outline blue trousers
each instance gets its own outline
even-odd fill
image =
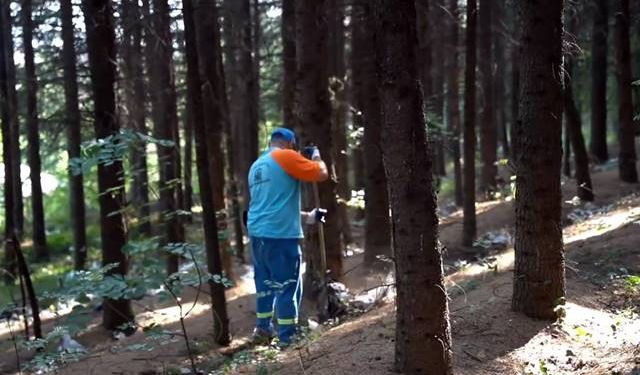
[[[302,262],[299,244],[297,239],[276,239],[251,237],[254,272],[254,277],[257,294],[257,328],[267,330],[273,330],[274,309],[277,317],[279,340],[284,343],[289,343],[292,337],[297,332],[298,314],[302,296],[301,267]]]

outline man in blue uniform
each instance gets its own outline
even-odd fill
[[[297,330],[298,309],[302,298],[301,267],[302,260],[299,240],[303,238],[302,221],[308,224],[314,224],[323,219],[325,211],[317,208],[310,212],[301,212],[301,182],[316,182],[325,181],[328,177],[328,170],[320,155],[319,150],[314,147],[308,150],[309,159],[295,151],[296,139],[294,132],[285,128],[278,128],[272,132],[269,149],[252,165],[249,174],[250,203],[247,224],[252,247],[257,297],[257,321],[254,336],[255,341],[269,341],[273,335],[273,325],[274,309],[277,316],[279,343],[284,346],[290,343]]]

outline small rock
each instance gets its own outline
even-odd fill
[[[566,354],[567,357],[575,357],[575,355],[573,351],[569,349],[567,349]]]

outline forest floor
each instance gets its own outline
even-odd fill
[[[640,275],[640,186],[619,183],[616,170],[606,170],[593,173],[596,201],[591,204],[574,202],[575,182],[568,179],[563,186],[565,201],[563,210],[567,273],[567,300],[564,319],[556,324],[531,319],[510,310],[513,263],[512,244],[514,216],[512,201],[504,200],[481,203],[478,207],[478,232],[481,237],[480,246],[470,249],[460,245],[462,225],[460,212],[453,212],[441,218],[440,239],[446,248],[445,261],[450,302],[455,374],[607,374],[640,375],[640,289],[629,282],[628,275]],[[311,374],[315,375],[368,374],[393,374],[395,323],[392,292],[367,311],[350,317],[340,324],[320,328],[301,346],[279,353],[267,348],[245,348],[254,323],[255,309],[252,281],[248,270],[238,267],[238,274],[244,274],[227,294],[229,314],[234,338],[230,348],[220,349],[212,346],[211,313],[205,298],[200,301],[186,321],[186,327],[195,345],[199,367],[211,374]],[[152,350],[139,350],[147,340],[142,332],[116,341],[98,325],[99,315],[77,341],[91,349],[87,357],[60,370],[58,374],[148,374],[178,373],[189,367],[184,342],[177,341],[158,346]],[[346,260],[344,282],[353,294],[384,290],[376,287],[390,282],[386,275],[370,272],[361,266],[361,228],[356,224],[353,229],[356,235],[355,253]],[[135,305],[142,325],[152,321],[174,331],[179,329],[177,308],[152,302]],[[15,374],[15,356],[8,347],[2,345],[0,353],[0,374]],[[7,343],[8,337],[0,325],[0,342]],[[54,320],[47,320],[44,329],[51,329],[58,323]],[[193,300],[191,291],[184,296],[185,301]]]

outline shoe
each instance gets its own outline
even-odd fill
[[[255,328],[253,332],[252,338],[252,342],[257,345],[266,345],[270,344],[274,336],[272,331],[262,328]]]

